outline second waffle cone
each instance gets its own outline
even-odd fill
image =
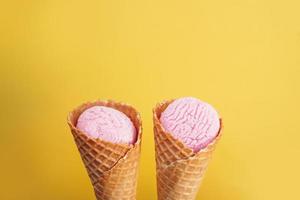
[[[165,131],[160,122],[160,115],[173,100],[169,100],[159,104],[153,109],[154,135],[155,142],[156,162],[157,189],[158,195],[158,200],[191,200],[195,199],[198,190],[209,162],[210,158],[221,135],[221,127],[218,136],[205,148],[196,153],[185,145],[180,141],[176,139],[169,133]]]

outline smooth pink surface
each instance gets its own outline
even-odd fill
[[[191,97],[185,97],[176,100],[171,103],[161,114],[160,121],[165,130],[171,134],[177,139],[181,141],[196,152],[207,146],[217,135],[219,131],[220,127],[220,122],[218,114],[214,108],[210,105],[195,98]]]
[[[93,138],[97,138],[114,143],[131,144],[135,143],[136,139],[136,130],[133,124],[129,118],[123,113],[115,109],[109,107],[101,106],[94,106],[84,111],[79,117],[77,123],[77,128],[88,135]]]

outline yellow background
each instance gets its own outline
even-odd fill
[[[237,0],[189,1],[173,0],[111,1],[14,0],[0,2],[0,83],[1,87],[0,106],[1,111],[0,160],[0,200],[66,200],[70,199],[81,200],[94,199],[92,188],[66,123],[67,113],[81,103],[90,100],[110,98],[132,104],[141,112],[144,130],[137,200],[156,199],[155,167],[151,109],[160,100],[185,96],[194,96],[209,102],[217,108],[224,120],[224,135],[215,152],[197,199],[208,200],[261,200],[300,199],[299,187],[300,173],[299,149],[300,131],[299,113],[300,89],[300,4],[298,0]]]

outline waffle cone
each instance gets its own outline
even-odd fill
[[[111,101],[97,101],[90,103],[86,103],[80,106],[71,112],[68,117],[68,123],[77,146],[92,183],[97,200],[135,200],[136,198],[137,175],[141,144],[141,136],[142,132],[141,127],[141,121],[140,116],[134,108],[128,105]],[[87,136],[87,135],[76,128],[77,119],[84,110],[97,105],[111,107],[120,111],[127,115],[131,120],[136,128],[137,132],[137,140],[135,144],[130,145],[116,144],[98,139],[94,139]]]
[[[172,135],[165,131],[160,122],[160,115],[173,100],[169,100],[159,104],[153,109],[154,133],[155,142],[156,162],[157,189],[158,195],[158,200],[191,200],[195,199],[198,190],[201,183],[210,158],[221,135],[221,127],[217,137],[205,148],[196,153],[180,141],[174,138]]]

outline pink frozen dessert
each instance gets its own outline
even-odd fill
[[[169,104],[167,108],[161,113],[160,121],[165,130],[189,147],[195,152],[197,152],[208,145],[212,141],[213,141],[218,134],[220,127],[220,120],[218,114],[214,108],[209,104],[192,97],[185,97],[175,100]]]
[[[101,139],[108,142],[126,144],[131,144],[135,143],[136,139],[136,130],[131,120],[123,113],[115,109],[109,107],[103,106],[94,106],[87,109],[79,116],[76,127],[83,132],[92,138]]]

